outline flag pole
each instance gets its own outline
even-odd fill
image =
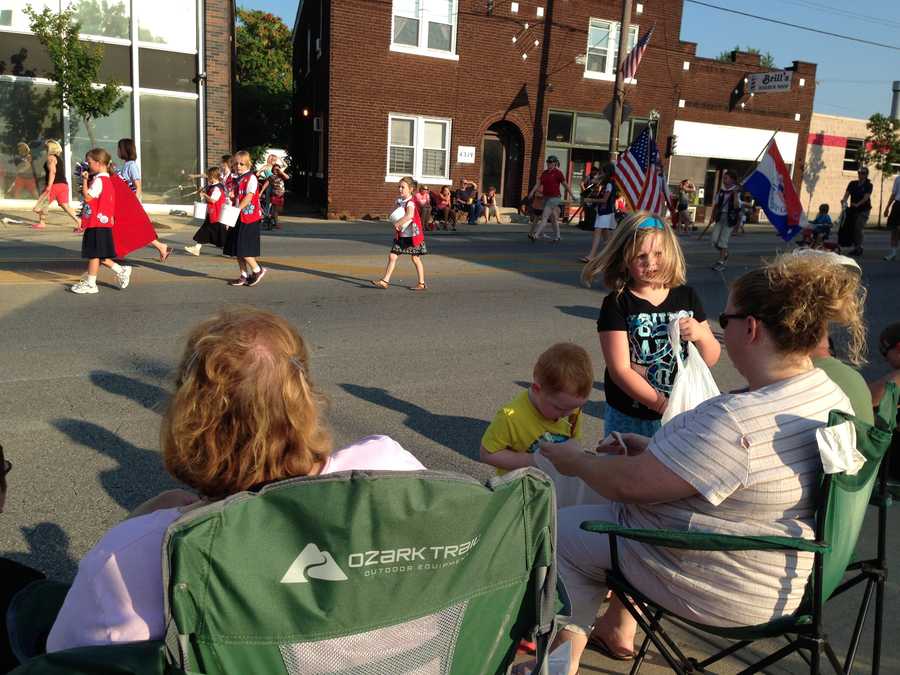
[[[762,150],[758,154],[754,162],[754,167],[747,173],[743,177],[737,184],[738,186],[742,187],[744,183],[757,168],[761,158],[777,135],[782,130],[779,128],[774,131],[768,142],[764,145]],[[701,240],[713,224],[709,222],[701,233],[697,239]]]

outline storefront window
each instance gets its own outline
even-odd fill
[[[142,93],[139,98],[141,126],[141,155],[139,159],[142,169],[144,201],[148,203],[183,204],[190,201],[189,193],[196,189],[196,182],[190,175],[199,173],[198,103],[196,98],[177,98]]]
[[[130,39],[130,3],[123,0],[69,0],[69,6],[76,8],[76,17],[81,25],[81,33],[87,35],[125,39]]]
[[[138,38],[140,42],[164,45],[172,49],[186,51],[196,51],[197,43],[196,0],[137,0],[135,4],[138,18]]]
[[[38,190],[43,187],[43,163],[45,158],[44,143],[49,139],[60,140],[62,136],[62,123],[58,105],[51,87],[26,81],[11,81],[0,79],[0,198],[32,199],[37,197]]]
[[[140,84],[142,88],[166,90],[193,93],[197,92],[197,55],[158,50],[141,48],[138,55]]]
[[[575,144],[580,145],[608,145],[610,132],[610,123],[604,118],[600,116],[588,115],[579,114],[577,118],[575,138]]]
[[[83,120],[72,119],[75,126],[75,133],[70,136],[73,161],[77,162],[83,160],[85,154],[94,147],[103,147],[113,156],[113,161],[120,165],[122,161],[117,158],[116,153],[117,143],[120,138],[133,138],[132,111],[132,96],[129,94],[123,106],[109,116],[91,121],[89,129]]]
[[[571,143],[573,121],[573,113],[569,112],[550,111],[548,118],[548,127],[547,140],[552,142]]]

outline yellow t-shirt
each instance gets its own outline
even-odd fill
[[[580,438],[582,434],[582,417],[580,408],[572,415],[576,418],[574,431],[570,422],[570,416],[555,421],[545,418],[530,401],[528,389],[518,394],[514,399],[500,409],[483,435],[481,444],[487,451],[492,453],[507,449],[519,452],[534,452],[538,450],[538,442],[545,433],[550,434],[554,441],[558,442],[573,438]],[[508,471],[497,468],[497,472],[500,476]]]

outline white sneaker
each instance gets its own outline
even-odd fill
[[[184,250],[190,254],[196,256],[200,256],[201,244],[198,243],[192,246],[184,246]]]
[[[96,284],[89,284],[86,280],[82,280],[77,283],[73,285],[70,289],[73,293],[80,294],[95,294],[99,292]]]
[[[127,288],[130,282],[130,278],[132,271],[132,266],[124,266],[121,273],[116,275],[120,290]]]
[[[886,261],[891,261],[895,260],[896,256],[896,251],[891,251],[889,254],[884,257],[885,262]]]

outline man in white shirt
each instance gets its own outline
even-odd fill
[[[895,260],[897,253],[898,242],[900,242],[900,174],[895,179],[884,214],[888,219],[887,226],[891,233],[891,249],[889,254],[885,256],[885,260]]]

